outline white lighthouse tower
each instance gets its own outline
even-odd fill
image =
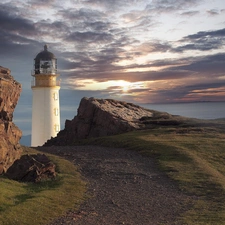
[[[59,75],[57,72],[57,60],[53,53],[49,52],[46,44],[44,50],[39,53],[34,60],[34,69],[32,73],[33,79],[32,86],[31,86],[33,94],[32,109],[32,127],[31,142],[31,146],[41,146],[49,139],[56,136],[60,129],[60,117],[59,94],[60,84],[57,79]]]

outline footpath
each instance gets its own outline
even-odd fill
[[[118,225],[122,224],[129,225],[185,225],[179,221],[179,217],[190,207],[191,201],[191,197],[187,196],[179,190],[175,183],[164,174],[158,170],[154,160],[148,157],[144,157],[133,151],[115,148],[108,148],[93,146],[55,146],[53,147],[42,147],[38,150],[61,156],[73,162],[79,169],[79,171],[88,185],[88,194],[89,198],[83,203],[78,211],[69,211],[66,215],[55,220],[51,225],[59,225],[63,224],[74,225]]]

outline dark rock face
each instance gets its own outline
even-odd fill
[[[81,139],[91,137],[95,137],[111,135],[127,132],[136,129],[143,127],[139,120],[142,116],[152,116],[152,112],[149,111],[131,103],[127,103],[110,99],[106,100],[102,99],[87,98],[83,98],[80,103],[78,110],[78,115],[71,121],[67,120],[65,130],[73,133],[77,138]]]
[[[8,178],[24,182],[39,182],[44,180],[51,179],[55,178],[56,174],[55,170],[55,166],[49,159],[45,154],[38,154],[36,155],[25,155],[21,156],[21,158],[15,161],[13,165],[7,170],[6,175]]]
[[[13,114],[15,108],[21,93],[21,85],[16,81],[14,79],[10,74],[10,70],[6,68],[0,67],[0,174],[6,172],[8,168],[12,165],[14,161],[20,157],[22,150],[19,141],[22,135],[22,133],[16,125],[12,122]]]
[[[144,129],[146,126],[142,119],[143,118],[152,118],[153,114],[153,111],[145,109],[135,104],[118,101],[111,99],[82,98],[78,110],[78,114],[71,120],[66,120],[65,127],[64,131],[60,131],[56,138],[50,140],[44,145],[64,145],[68,144],[72,142],[72,140],[112,135],[123,133],[134,130],[140,129]]]

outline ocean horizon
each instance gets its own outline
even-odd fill
[[[173,115],[178,115],[191,118],[204,119],[216,119],[225,118],[225,102],[193,102],[191,103],[166,103],[162,104],[158,103],[152,103],[140,104],[140,106],[145,108],[163,112],[166,112]]]

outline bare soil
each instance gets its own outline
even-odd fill
[[[39,150],[61,156],[71,161],[78,167],[80,172],[87,184],[88,191],[87,192],[88,198],[80,207],[79,211],[69,211],[62,217],[56,219],[50,225],[59,225],[63,224],[76,225],[117,225],[121,224],[132,225],[185,225],[179,219],[182,214],[191,207],[192,198],[179,190],[178,185],[163,173],[158,170],[155,160],[151,158],[142,156],[136,152],[123,149],[92,146],[55,146],[53,147],[40,147]]]

